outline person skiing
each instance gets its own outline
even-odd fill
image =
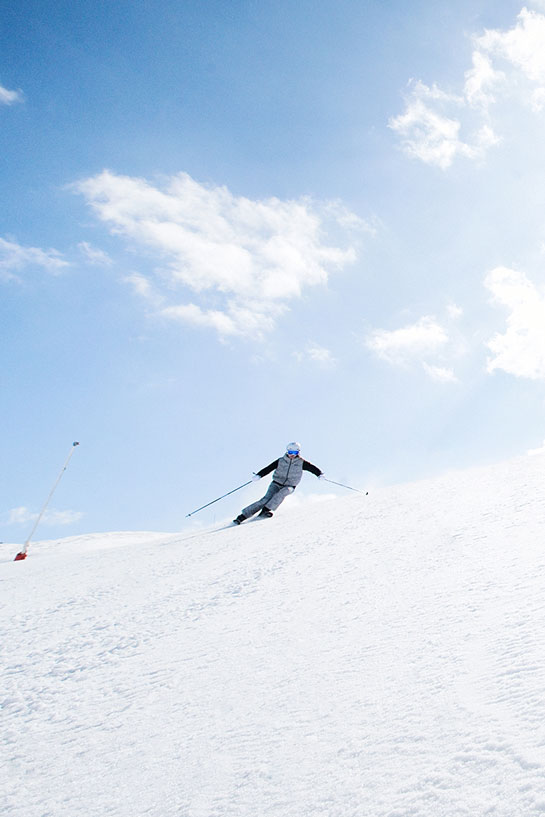
[[[274,512],[288,495],[293,492],[301,480],[303,471],[309,471],[319,478],[324,478],[324,474],[319,468],[300,456],[300,443],[292,442],[287,445],[285,454],[254,474],[253,480],[257,481],[274,470],[272,480],[265,495],[260,499],[244,508],[238,516],[233,520],[234,524],[240,525],[244,521],[260,511],[259,517],[272,517]]]

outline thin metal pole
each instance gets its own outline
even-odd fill
[[[45,502],[24,545],[22,550],[18,556],[21,557],[21,555],[26,556],[30,542],[57,487],[64,473],[75,450],[75,447],[79,446],[79,442],[73,442],[71,450]]]
[[[253,481],[251,480],[242,485],[230,491],[214,500],[186,515],[186,518],[191,516],[195,514],[218,501],[248,485]]]
[[[332,484],[334,484],[347,489],[367,495],[368,495],[368,491],[365,491],[365,492],[347,485],[341,484],[343,483],[336,482],[325,477],[324,476],[324,481],[329,482]]]

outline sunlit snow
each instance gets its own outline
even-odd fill
[[[27,561],[13,562],[18,545],[0,545],[0,574],[3,612],[0,626],[2,754],[0,813],[5,817],[469,817],[528,817],[545,813],[545,453],[507,463],[308,506],[292,506],[287,500],[272,520],[192,533],[107,533],[32,544]]]

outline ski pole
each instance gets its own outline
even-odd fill
[[[15,557],[14,561],[22,560],[26,559],[30,541],[35,532],[42,517],[51,499],[64,472],[67,468],[70,460],[74,452],[75,447],[79,446],[79,442],[73,442],[71,450],[58,477],[57,478],[44,504],[22,549]]]
[[[250,484],[253,481],[251,480],[234,489],[204,505],[190,513],[186,514],[186,518],[191,516],[197,513],[207,507],[237,491]]]
[[[343,483],[336,482],[325,477],[324,476],[324,481],[329,482],[331,483],[347,489],[367,495],[368,495],[368,491],[365,492],[347,485],[341,484]]]

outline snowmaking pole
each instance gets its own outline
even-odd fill
[[[28,552],[29,544],[36,530],[59,483],[61,478],[68,466],[70,460],[77,446],[79,446],[79,442],[73,442],[70,452],[43,506],[25,543],[21,551],[15,557],[14,561],[17,561],[26,559]]]

